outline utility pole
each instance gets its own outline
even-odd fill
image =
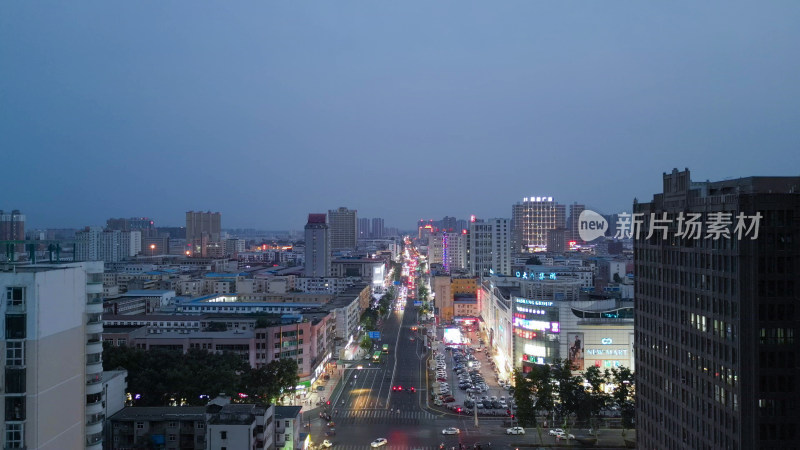
[[[474,406],[473,404],[474,418],[474,424],[477,429],[479,427],[478,412],[477,404],[475,404]]]

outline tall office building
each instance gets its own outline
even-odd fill
[[[191,255],[206,257],[216,249],[221,248],[221,214],[218,212],[200,212],[190,211],[186,213],[186,245],[190,247]]]
[[[9,213],[2,210],[0,210],[0,241],[23,240],[25,239],[25,215],[18,210],[14,210]],[[24,252],[24,244],[17,244],[14,248],[14,252]]]
[[[511,245],[510,220],[506,218],[494,218],[485,220],[477,220],[470,222],[469,237],[469,266],[472,276],[488,276],[491,269],[498,274],[511,274]]]
[[[1,397],[4,406],[0,411],[3,424],[3,449],[84,449],[101,450],[103,441],[102,331],[102,296],[103,262],[18,266],[0,270],[0,287],[4,300],[0,306],[5,325],[1,340],[4,367]]]
[[[577,245],[585,243],[581,240],[579,230],[579,222],[580,214],[586,209],[585,205],[574,203],[570,205],[570,212],[569,217],[567,223],[567,234],[566,238],[571,241],[575,241]]]
[[[565,206],[553,201],[553,197],[526,197],[521,201],[512,206],[512,219],[511,224],[513,232],[513,248],[515,252],[531,252],[535,249],[544,249],[547,244],[547,230],[565,227]]]
[[[331,271],[331,261],[330,230],[326,220],[326,214],[309,214],[307,223],[305,227],[305,256],[304,277],[330,277]]]
[[[800,360],[800,308],[798,304],[800,272],[800,177],[753,177],[713,182],[692,182],[689,170],[663,175],[663,192],[654,195],[652,202],[634,204],[634,213],[644,214],[640,236],[634,236],[634,258],[636,278],[635,328],[637,435],[638,447],[644,449],[757,449],[798,448],[800,415],[797,365]],[[658,228],[667,224],[667,240]],[[692,218],[703,226],[699,228],[689,225]],[[654,235],[647,239],[652,222]]]
[[[370,236],[373,238],[380,238],[384,237],[384,218],[373,218],[371,224],[371,231]]]
[[[370,222],[368,218],[358,218],[358,239],[366,239],[371,237],[370,228]]]
[[[156,230],[153,219],[145,217],[135,217],[131,218],[111,218],[107,220],[106,230],[133,231],[139,231],[142,237],[148,237],[155,236]]]
[[[336,210],[328,210],[328,222],[330,227],[331,245],[331,250],[356,250],[358,233],[357,222],[357,210],[351,210],[344,207],[341,207]]]
[[[547,238],[547,252],[560,254],[565,252],[566,248],[567,230],[562,228],[557,228],[548,230],[546,234]]]

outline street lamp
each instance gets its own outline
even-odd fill
[[[155,244],[150,244],[151,256],[152,258],[154,255],[154,253],[156,246]]]

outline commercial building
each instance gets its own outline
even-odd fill
[[[337,209],[328,211],[328,222],[330,226],[331,251],[346,250],[355,250],[357,246],[358,236],[357,210],[350,210],[345,207],[341,207]]]
[[[325,214],[309,214],[307,223],[305,227],[305,255],[304,276],[309,277],[322,278],[331,276],[331,237]]]
[[[567,229],[561,228],[554,228],[546,231],[547,242],[546,246],[547,252],[559,254],[564,253],[567,249],[566,240],[567,242]]]
[[[215,249],[219,249],[221,254],[221,214],[218,212],[202,212],[188,211],[186,214],[186,241],[192,256],[218,256],[211,253],[215,253]],[[168,254],[168,247],[162,251]]]
[[[798,289],[800,263],[800,177],[751,177],[712,182],[692,182],[689,169],[663,174],[663,192],[656,193],[651,202],[634,204],[632,223],[641,220],[641,233],[633,232],[636,295],[635,318],[637,441],[641,449],[731,449],[796,448],[800,433],[796,424],[800,423],[800,390],[797,386],[797,363],[800,359]],[[647,238],[651,224],[655,233]]]
[[[0,399],[3,403],[2,415],[4,448],[54,449],[101,449],[103,441],[102,325],[102,261],[56,265],[13,266],[0,272],[0,288],[5,300],[0,306],[5,325],[0,345],[3,356],[2,389]]]
[[[570,205],[570,212],[567,224],[567,239],[570,241],[575,241],[576,244],[581,245],[585,242],[580,238],[579,225],[580,214],[587,208],[582,204],[574,203]]]
[[[491,272],[501,274],[509,274],[511,270],[511,232],[509,219],[503,218],[494,218],[484,220],[476,219],[469,223],[468,244],[469,250],[469,270],[472,275],[484,277],[489,276]]]
[[[538,197],[524,197],[523,201],[512,205],[512,217],[511,224],[513,232],[513,248],[515,252],[524,253],[545,249],[547,244],[547,230],[566,227],[565,206],[553,201],[553,197],[536,196]]]

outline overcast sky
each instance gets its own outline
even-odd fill
[[[0,2],[0,209],[22,209],[30,227],[73,227],[104,224],[108,217],[151,216],[158,225],[183,225],[185,210],[221,211],[223,226],[299,230],[309,214],[343,206],[358,209],[359,217],[384,217],[387,225],[410,229],[419,218],[511,217],[511,205],[527,196],[548,195],[565,204],[576,200],[604,213],[630,209],[632,198],[649,199],[660,189],[662,172],[690,167],[696,180],[762,175],[799,175],[800,163],[800,1],[755,2],[488,1],[261,1],[253,2],[32,2]]]

